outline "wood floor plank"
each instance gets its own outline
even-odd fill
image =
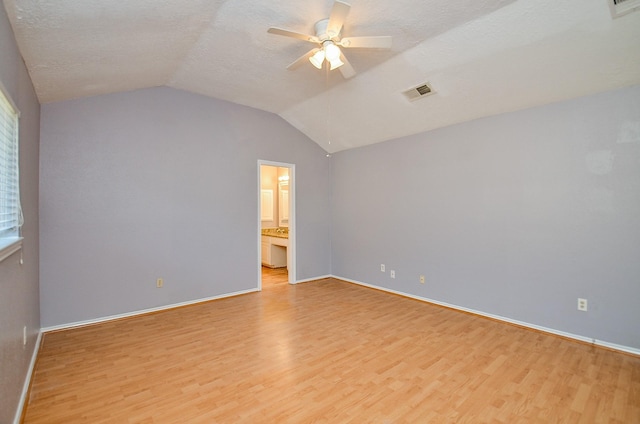
[[[640,358],[576,342],[331,279],[291,286],[286,283],[286,270],[264,270],[263,292],[250,294],[102,324],[45,334],[23,422],[28,423],[415,423],[640,423]]]

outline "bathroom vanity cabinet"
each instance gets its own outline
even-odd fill
[[[287,266],[287,256],[288,238],[261,235],[261,256],[263,265],[272,268],[279,268]]]

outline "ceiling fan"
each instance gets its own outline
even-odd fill
[[[269,33],[290,37],[320,45],[309,51],[289,65],[287,69],[292,70],[297,68],[309,60],[316,68],[321,69],[325,60],[330,70],[339,69],[344,78],[348,79],[354,76],[356,72],[340,49],[340,47],[347,48],[368,48],[387,49],[391,48],[392,36],[377,36],[341,37],[344,22],[350,10],[351,5],[339,0],[335,0],[329,17],[315,23],[315,35],[309,35],[285,29],[274,27],[268,29]]]

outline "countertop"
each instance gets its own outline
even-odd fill
[[[282,238],[288,239],[288,228],[286,227],[280,227],[278,228],[263,228],[261,232],[262,235],[267,236]]]

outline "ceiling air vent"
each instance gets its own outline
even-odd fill
[[[424,83],[403,92],[404,95],[411,101],[418,100],[416,99],[422,98],[434,93],[429,83]]]
[[[615,18],[622,16],[633,11],[640,10],[640,0],[607,0],[611,11],[612,17]]]

